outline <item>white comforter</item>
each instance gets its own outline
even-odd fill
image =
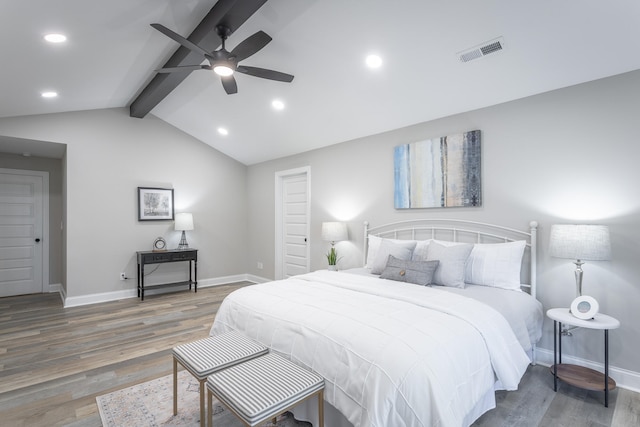
[[[505,320],[496,310],[469,298],[431,288],[336,272],[318,271],[284,280],[246,287],[232,293],[223,301],[211,329],[213,335],[233,328],[322,375],[326,379],[325,400],[336,408],[355,426],[401,427],[406,426],[462,426],[471,424],[478,415],[477,404],[495,389],[496,384],[507,390],[515,390],[530,361]]]

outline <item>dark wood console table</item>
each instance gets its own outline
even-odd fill
[[[145,265],[150,264],[156,264],[189,261],[189,279],[186,281],[149,285],[146,288],[148,289],[184,285],[188,285],[190,291],[193,284],[195,292],[197,292],[197,249],[188,249],[184,250],[150,251],[137,251],[137,281],[138,297],[144,300],[145,285],[144,282],[144,273]]]

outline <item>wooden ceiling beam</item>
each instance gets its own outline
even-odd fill
[[[216,50],[222,42],[216,32],[216,26],[223,25],[231,30],[230,34],[236,30],[268,0],[219,0],[210,11],[187,38],[194,43],[209,51]],[[141,90],[136,98],[130,103],[130,117],[143,118],[188,76],[190,72],[183,73],[157,73],[149,83]],[[204,58],[199,54],[195,53],[184,47],[180,46],[165,64],[161,68],[199,64]]]

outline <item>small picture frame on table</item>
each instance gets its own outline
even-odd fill
[[[149,221],[174,220],[174,189],[143,187],[138,187],[138,221]]]

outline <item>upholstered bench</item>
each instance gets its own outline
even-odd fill
[[[200,382],[200,421],[201,427],[205,425],[204,399],[205,395],[205,382],[209,374],[262,355],[268,352],[268,348],[252,340],[237,332],[232,331],[175,347],[172,351],[173,357],[173,413],[177,416],[177,363],[181,365]]]
[[[290,409],[297,404],[317,394],[319,427],[323,427],[324,419],[324,379],[315,373],[301,367],[274,353],[269,353],[212,374],[207,378],[208,402],[208,426],[213,427],[212,414],[212,397],[214,396],[227,407],[248,426],[252,427],[274,418]]]

